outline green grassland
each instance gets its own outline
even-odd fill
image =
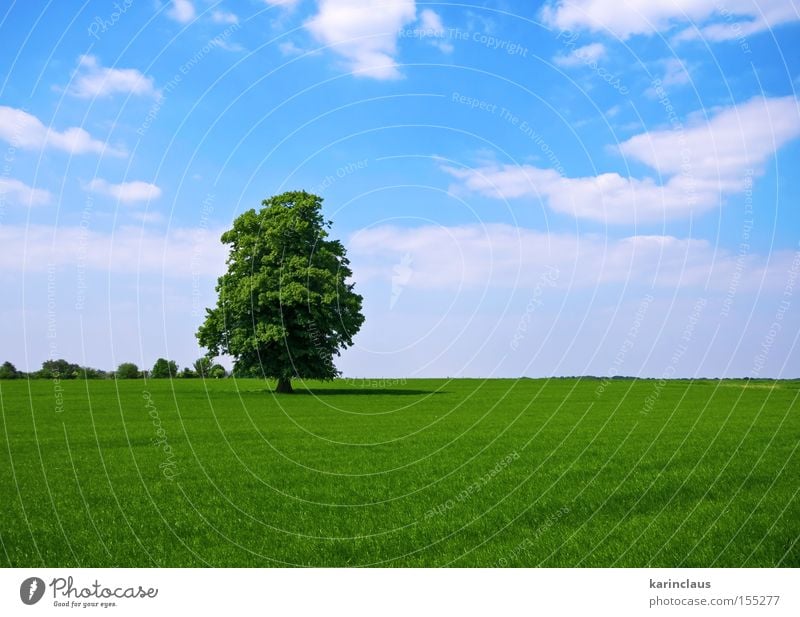
[[[296,384],[296,395],[273,395],[264,380],[32,381],[0,381],[0,563],[13,567],[224,566],[544,566],[549,567],[800,566],[800,408],[800,382],[597,380],[411,380],[394,383],[342,380],[331,383]]]

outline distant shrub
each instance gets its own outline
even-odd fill
[[[5,361],[0,368],[0,379],[16,379],[20,377],[20,373],[16,368],[11,362]]]
[[[167,360],[163,358],[159,358],[155,363],[149,375],[153,378],[169,378],[176,377],[178,373],[178,367],[176,361]]]
[[[48,379],[75,379],[83,376],[83,372],[80,366],[62,359],[48,360],[42,363],[42,368],[37,372],[36,377]]]
[[[227,377],[227,371],[222,365],[218,364],[214,364],[211,368],[209,372],[210,377],[213,378],[218,379]]]
[[[139,377],[139,370],[136,364],[132,363],[121,363],[118,368],[115,375],[117,379],[135,379]]]

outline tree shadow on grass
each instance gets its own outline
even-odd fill
[[[374,396],[378,395],[395,396],[418,396],[440,394],[445,394],[445,391],[437,390],[433,390],[377,388],[295,388],[292,395],[334,396],[338,395],[357,396]]]

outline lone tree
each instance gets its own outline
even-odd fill
[[[304,191],[284,193],[264,200],[262,209],[246,211],[234,221],[233,228],[222,235],[221,242],[230,245],[227,273],[217,280],[218,301],[215,308],[207,310],[207,315],[197,334],[200,344],[208,349],[210,357],[225,353],[234,356],[236,375],[257,374],[278,380],[276,392],[292,392],[291,377],[328,380],[339,375],[332,358],[353,343],[352,339],[363,323],[362,297],[353,291],[354,284],[347,281],[353,275],[341,241],[327,239],[331,221],[325,221],[321,213],[322,198]]]

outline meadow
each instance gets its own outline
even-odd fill
[[[277,395],[261,380],[166,380],[0,381],[0,563],[12,567],[291,566],[800,567],[800,414],[798,381],[659,381],[626,379],[337,381],[325,383],[295,383],[296,394]]]

